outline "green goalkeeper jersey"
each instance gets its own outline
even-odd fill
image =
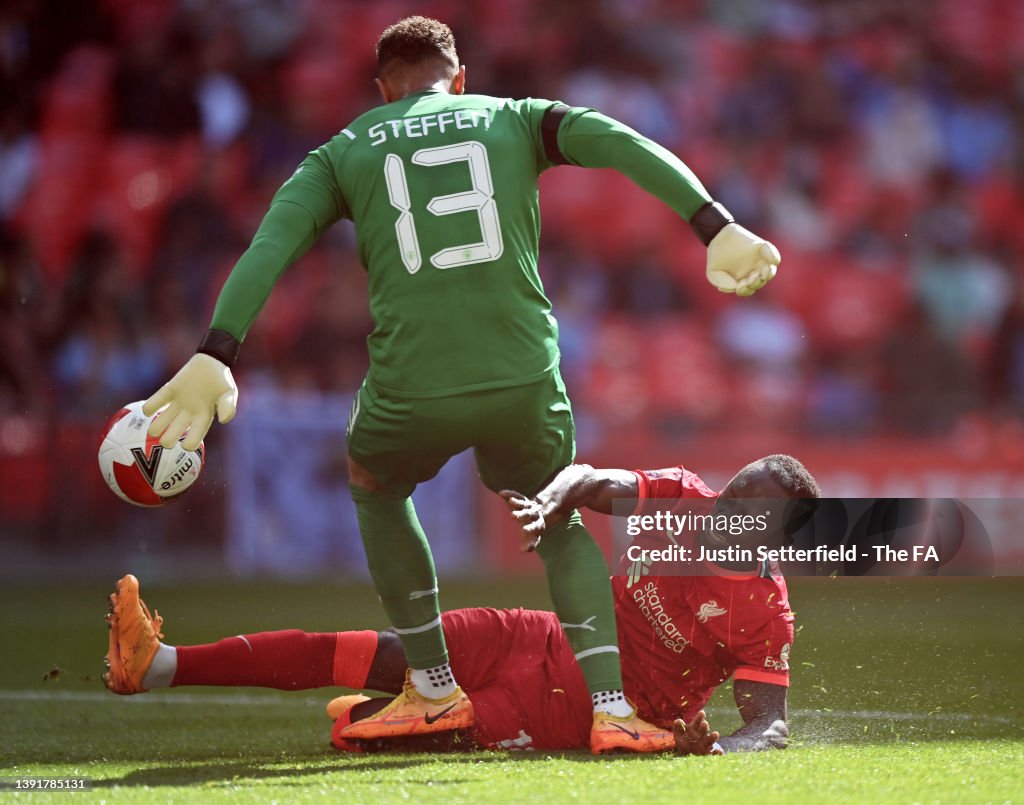
[[[537,270],[540,226],[537,179],[552,163],[542,135],[542,118],[554,103],[427,91],[376,108],[359,117],[327,143],[310,154],[277,193],[253,243],[232,272],[218,300],[211,326],[242,339],[280,274],[333,223],[345,217],[354,221],[361,261],[368,273],[370,305],[374,328],[369,338],[370,380],[383,391],[401,397],[436,397],[530,383],[558,365],[558,329]],[[669,152],[620,123],[589,109],[569,109],[557,131],[557,148],[565,162],[584,166],[616,168],[671,205],[685,219],[711,199],[687,167]]]

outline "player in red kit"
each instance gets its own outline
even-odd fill
[[[784,580],[763,567],[743,568],[701,564],[685,574],[662,572],[659,563],[624,557],[621,572],[612,578],[627,694],[646,720],[674,730],[677,751],[689,755],[785,747],[789,650],[793,641],[793,621]],[[106,686],[116,693],[139,693],[151,688],[184,685],[254,685],[290,690],[336,686],[399,693],[406,666],[400,643],[392,632],[307,633],[296,630],[239,636],[204,646],[171,647],[159,642],[161,618],[151,616],[139,598],[137,581],[130,576],[123,578],[112,598],[110,672],[105,676]],[[592,717],[590,695],[564,632],[587,624],[563,624],[550,612],[477,608],[443,613],[443,626],[455,669],[477,712],[470,744],[493,748],[573,749],[587,747]],[[819,497],[818,485],[798,461],[788,456],[770,456],[744,467],[718,496],[694,474],[680,467],[650,472],[599,470],[580,464],[566,468],[532,500],[512,492],[504,493],[529,545],[565,512],[580,506],[611,514],[613,504],[639,513],[656,501],[716,503],[721,510],[729,501]],[[731,676],[744,726],[724,739],[709,730],[702,708],[717,686]],[[333,740],[340,749],[359,749],[364,745],[339,738],[340,728],[377,710],[390,699],[348,696],[332,701],[328,712],[336,721]],[[436,738],[416,737],[418,748],[446,748]],[[401,738],[379,741],[379,746],[393,746]],[[651,541],[638,538],[631,547],[641,548]]]
[[[719,684],[734,676],[734,696],[745,725],[718,743],[726,752],[786,745],[786,697],[794,629],[785,580],[776,569],[762,562],[655,561],[642,551],[664,550],[669,544],[697,552],[703,533],[683,529],[667,540],[662,534],[638,534],[622,558],[618,574],[612,580],[618,629],[626,695],[634,700],[641,717],[664,726],[676,718],[690,719],[701,710]],[[550,524],[577,506],[627,516],[662,511],[754,517],[758,501],[820,498],[820,488],[805,467],[792,456],[775,454],[750,463],[736,474],[719,494],[713,491],[694,473],[681,466],[653,471],[598,470],[586,465],[570,465],[531,500],[510,490],[503,493],[523,531],[524,545],[533,547]]]

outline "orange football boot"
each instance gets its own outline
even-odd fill
[[[459,687],[450,695],[441,699],[430,699],[419,693],[409,679],[411,671],[407,670],[402,693],[380,711],[368,717],[352,723],[339,731],[336,736],[345,739],[371,739],[435,733],[472,727],[474,721],[474,708],[467,695]]]
[[[117,583],[114,593],[109,596],[110,612],[106,617],[109,627],[109,651],[105,658],[108,670],[103,677],[104,685],[113,693],[127,695],[145,692],[143,681],[160,644],[163,619],[158,613],[151,615],[148,608],[139,596],[139,583],[135,576],[127,574]]]
[[[595,712],[590,737],[591,750],[594,755],[621,750],[646,753],[674,750],[675,745],[673,733],[669,730],[662,729],[639,718],[635,709],[630,716],[619,717],[603,712]]]

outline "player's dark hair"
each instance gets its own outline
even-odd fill
[[[784,516],[783,535],[791,542],[793,535],[806,525],[814,515],[820,505],[821,491],[815,479],[800,461],[788,454],[772,454],[759,460],[754,466],[760,465],[764,470],[792,499],[788,503]]]
[[[448,26],[437,20],[421,16],[410,16],[399,21],[385,29],[377,41],[376,50],[379,75],[397,66],[406,65],[414,65],[430,61],[441,62],[453,71],[458,71],[459,62],[453,33]]]
[[[819,485],[811,474],[801,462],[792,456],[784,454],[774,454],[764,457],[758,462],[775,482],[781,487],[786,490],[790,497],[797,498],[821,498],[821,491]]]

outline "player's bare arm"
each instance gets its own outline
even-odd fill
[[[682,755],[720,755],[726,753],[775,749],[786,749],[788,742],[788,728],[786,724],[787,687],[744,680],[734,680],[734,695],[737,706],[745,724],[730,735],[722,738],[718,732],[710,730],[704,711],[700,711],[689,723],[679,718],[674,722],[673,731],[676,744],[676,753]]]
[[[786,723],[787,713],[787,687],[741,679],[734,681],[734,696],[737,707],[745,724],[730,735],[721,738],[718,742],[724,752],[761,751],[772,749],[785,749],[788,744],[789,731]]]
[[[523,550],[529,551],[535,548],[545,530],[579,508],[585,508],[611,515],[613,502],[618,499],[637,499],[639,493],[638,482],[634,473],[619,469],[598,469],[586,464],[573,464],[560,471],[533,499],[515,490],[503,490],[500,494],[506,501],[523,534]]]

